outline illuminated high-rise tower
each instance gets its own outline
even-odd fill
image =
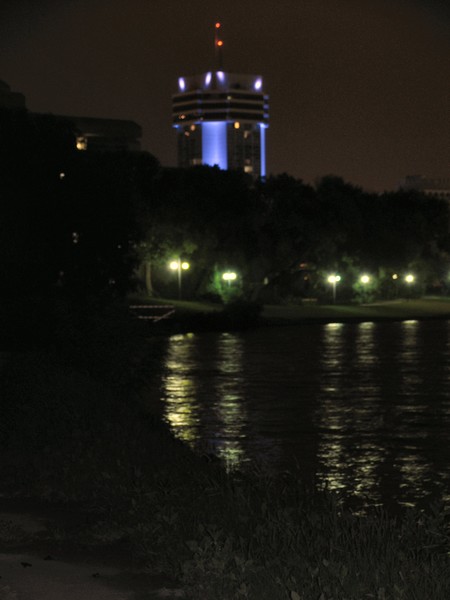
[[[178,153],[178,166],[185,167],[204,164],[213,166],[217,165],[222,169],[239,169],[258,177],[264,177],[266,173],[266,130],[268,126],[268,96],[263,93],[263,81],[261,76],[230,73],[223,70],[222,61],[223,42],[219,36],[220,23],[215,23],[215,34],[216,68],[201,75],[178,77],[178,93],[173,95],[173,125],[177,130]]]

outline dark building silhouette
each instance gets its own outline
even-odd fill
[[[16,92],[12,92],[10,86],[3,81],[0,80],[0,108],[15,109],[26,109],[25,99],[24,95]]]
[[[77,134],[76,141],[77,149],[81,151],[100,151],[104,152],[111,151],[141,151],[140,139],[142,136],[142,128],[133,121],[125,120],[86,117],[66,116],[64,118],[73,123]]]
[[[73,124],[77,149],[81,151],[96,151],[101,152],[124,151],[141,151],[142,128],[135,122],[128,120],[58,115],[52,115],[58,118],[63,119]],[[25,96],[20,93],[12,92],[9,85],[0,80],[0,108],[15,110],[26,110]]]
[[[424,194],[445,199],[450,200],[450,177],[432,177],[420,175],[409,175],[411,176],[406,176],[400,185],[400,189],[420,191]]]

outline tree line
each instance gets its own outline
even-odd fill
[[[371,194],[335,176],[325,176],[311,186],[287,174],[270,176],[264,181],[255,181],[244,173],[203,166],[186,169],[162,168],[157,159],[147,152],[85,152],[76,150],[73,125],[64,119],[21,111],[0,110],[1,164],[0,262],[3,291],[11,298],[26,294],[45,295],[60,293],[75,297],[90,295],[108,297],[123,296],[137,287],[153,295],[169,296],[175,293],[176,279],[166,266],[174,258],[189,261],[191,267],[182,280],[185,297],[223,300],[234,294],[253,301],[280,302],[310,299],[329,300],[328,272],[340,273],[340,299],[358,301],[406,293],[401,287],[402,274],[414,271],[416,294],[426,290],[446,292],[450,249],[448,205],[445,201],[408,190]],[[221,279],[222,271],[234,270],[238,277],[231,285]],[[357,278],[362,271],[371,275],[371,285],[363,286]]]

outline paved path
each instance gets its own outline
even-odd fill
[[[0,600],[150,600],[158,598],[184,598],[184,593],[166,577],[149,573],[144,569],[135,568],[125,554],[122,560],[119,552],[96,556],[89,553],[83,558],[79,552],[73,552],[68,544],[58,544],[46,535],[49,524],[49,518],[20,510],[13,510],[10,506],[6,511],[0,500]]]
[[[71,599],[96,600],[132,600],[136,597],[133,590],[116,589],[115,581],[121,574],[119,570],[106,567],[102,565],[78,564],[73,564],[58,560],[45,560],[45,558],[26,554],[0,554],[0,561],[1,585],[14,592],[18,600],[67,600]]]

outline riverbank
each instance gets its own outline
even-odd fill
[[[151,391],[157,397],[165,339],[162,335],[154,344],[128,316],[112,310],[109,314],[65,316],[43,353],[41,348],[5,358],[1,379],[4,402],[0,424],[1,443],[0,474],[3,495],[19,506],[18,498],[28,498],[28,510],[37,517],[44,504],[53,515],[57,506],[65,505],[67,517],[52,529],[51,543],[40,556],[62,557],[61,548],[70,553],[83,548],[93,575],[100,571],[90,557],[113,546],[119,560],[130,559],[148,574],[165,573],[175,581],[171,589],[184,591],[184,598],[233,600],[238,598],[282,600],[353,599],[365,598],[423,600],[447,600],[450,591],[448,514],[444,507],[433,506],[425,514],[414,509],[393,517],[380,510],[357,515],[345,508],[335,494],[304,488],[300,473],[283,473],[273,477],[258,470],[245,474],[227,474],[221,463],[192,453],[185,445],[177,441],[147,402]],[[31,557],[32,542],[7,540],[15,530],[6,523],[0,531],[0,542],[11,552]],[[82,522],[74,529],[71,515],[83,514]],[[151,598],[149,591],[129,600]],[[27,574],[34,567],[21,567]]]

